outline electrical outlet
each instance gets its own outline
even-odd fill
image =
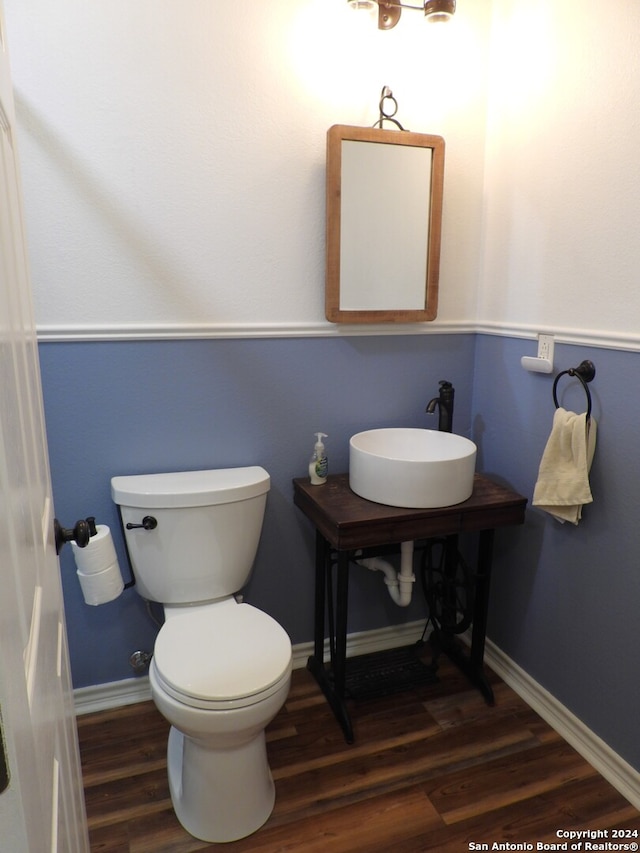
[[[549,361],[552,367],[553,365],[554,351],[554,335],[546,335],[540,334],[538,337],[538,350],[537,357]]]
[[[526,370],[541,373],[552,373],[553,369],[554,345],[554,339],[553,335],[548,335],[538,334],[538,348],[537,357],[525,356],[521,358],[522,367]]]

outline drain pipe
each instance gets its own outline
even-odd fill
[[[389,594],[394,602],[399,606],[404,607],[408,606],[412,599],[413,585],[416,579],[413,570],[413,559],[414,541],[401,542],[401,567],[398,573],[389,562],[378,557],[356,560],[357,564],[362,566],[372,571],[380,571],[384,573],[384,581],[388,589]]]

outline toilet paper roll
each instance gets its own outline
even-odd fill
[[[96,525],[97,534],[91,537],[86,547],[80,548],[75,542],[71,542],[77,569],[86,575],[102,572],[117,561],[117,557],[110,530],[107,525]]]
[[[85,602],[89,605],[95,606],[110,602],[119,596],[124,588],[124,583],[117,560],[105,569],[97,573],[85,574],[78,569],[77,573]]]

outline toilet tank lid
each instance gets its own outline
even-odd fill
[[[259,466],[179,472],[134,475],[113,477],[111,481],[112,498],[117,505],[145,508],[171,508],[205,506],[229,503],[248,499],[268,492],[270,487],[270,478],[268,472]]]

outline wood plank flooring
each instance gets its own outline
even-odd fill
[[[249,838],[224,845],[208,844],[188,836],[173,814],[168,789],[165,758],[168,725],[150,702],[79,717],[78,722],[92,853],[188,853],[218,850],[258,853],[384,853],[457,853],[491,848],[494,843],[560,844],[556,830],[640,829],[640,814],[495,675],[490,673],[497,704],[490,708],[453,665],[443,658],[438,674],[439,683],[393,696],[351,705],[357,742],[348,746],[317,685],[306,670],[296,670],[287,704],[268,729],[268,751],[277,791],[276,809],[264,827]]]

